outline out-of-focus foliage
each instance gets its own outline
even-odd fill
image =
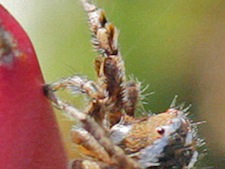
[[[133,75],[142,81],[144,85],[151,84],[147,92],[153,92],[156,94],[149,96],[145,101],[149,103],[145,107],[147,111],[158,112],[163,111],[168,108],[173,97],[177,94],[181,102],[186,100],[187,104],[192,104],[191,115],[194,121],[207,121],[207,123],[200,126],[200,135],[207,141],[206,148],[208,153],[201,165],[203,167],[225,168],[225,73],[225,0],[181,0],[183,1],[173,0],[168,1],[162,0],[98,0],[96,3],[101,7],[105,9],[109,18],[120,30],[120,35],[119,42],[123,57],[125,61],[128,75]],[[86,75],[92,79],[95,77],[93,66],[93,60],[96,55],[93,51],[90,44],[90,36],[87,25],[86,17],[79,0],[61,0],[48,1],[26,0],[14,1],[1,0],[3,4],[9,9],[24,27],[30,36],[33,42],[40,60],[41,66],[47,82],[51,82],[63,77],[70,76],[77,73]],[[64,132],[69,131],[68,120],[61,115],[59,119]],[[65,142],[70,142],[68,132],[65,134]],[[70,154],[74,153],[72,148]]]

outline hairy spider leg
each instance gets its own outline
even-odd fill
[[[135,112],[140,93],[140,86],[133,81],[126,82],[126,77],[125,73],[124,62],[120,53],[117,42],[118,38],[118,31],[116,27],[112,24],[107,21],[105,13],[103,10],[99,9],[88,1],[86,0],[82,0],[85,11],[86,10],[89,20],[90,29],[92,34],[92,43],[94,47],[100,54],[95,61],[95,67],[97,74],[98,78],[98,82],[102,88],[104,88],[108,93],[108,99],[105,104],[108,108],[104,110],[99,110],[99,107],[105,107],[103,106],[95,105],[95,107],[91,108],[95,111],[90,111],[91,114],[95,114],[96,110],[103,111],[103,114],[107,114],[107,116],[110,126],[112,126],[120,121],[124,109],[128,115],[133,116]]]

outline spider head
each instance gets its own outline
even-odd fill
[[[163,169],[176,167],[177,168],[191,168],[194,164],[198,155],[196,150],[197,140],[196,136],[195,131],[190,122],[183,111],[170,108],[165,112],[157,115],[153,115],[143,119],[139,119],[133,120],[129,122],[125,120],[119,124],[112,127],[111,132],[111,138],[113,142],[123,148],[127,154],[133,158],[138,160],[142,168],[158,168]]]

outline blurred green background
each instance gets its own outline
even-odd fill
[[[161,112],[167,109],[175,95],[179,95],[179,102],[186,101],[187,105],[192,103],[191,116],[194,122],[205,121],[208,123],[199,126],[199,135],[206,140],[206,153],[203,149],[201,154],[206,154],[198,168],[206,168],[225,169],[225,58],[225,0],[99,0],[95,3],[106,10],[108,18],[117,26],[120,31],[119,43],[126,66],[127,75],[133,75],[143,82],[144,86],[149,84],[148,92],[156,93],[150,96],[146,100],[149,104],[145,106],[146,110],[150,110],[153,112]],[[38,0],[0,0],[0,1],[17,19],[22,25],[29,35],[35,47],[46,82],[53,82],[63,77],[67,77],[76,74],[87,75],[90,79],[95,79],[95,73],[93,67],[93,61],[96,55],[93,51],[90,42],[90,36],[87,24],[87,19],[79,0],[56,0],[52,1]],[[70,141],[69,131],[71,123],[63,116],[57,115],[61,128],[69,155],[72,156],[75,150],[68,144]]]

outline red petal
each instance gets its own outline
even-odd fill
[[[32,45],[27,35],[14,18],[0,5],[0,168],[3,169],[32,169],[67,169],[66,159],[62,144],[61,142],[58,128],[54,114],[50,104],[44,95],[42,87],[44,82],[38,62]]]

